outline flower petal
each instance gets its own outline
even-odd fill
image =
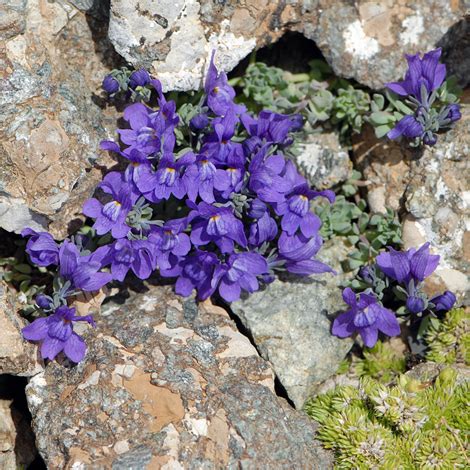
[[[73,333],[68,340],[64,343],[64,352],[67,357],[73,362],[78,363],[84,358],[87,348],[85,343],[83,339],[77,334]]]

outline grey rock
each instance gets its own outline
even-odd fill
[[[315,438],[316,424],[303,414],[292,409],[285,400],[275,396],[272,371],[267,362],[260,358],[248,339],[238,332],[226,311],[207,302],[197,305],[194,301],[176,298],[169,287],[148,287],[146,292],[138,294],[132,292],[124,303],[119,298],[104,305],[101,315],[95,317],[97,328],[84,334],[89,348],[84,362],[72,367],[52,361],[43,372],[30,379],[26,392],[39,452],[49,468],[114,469],[176,468],[180,469],[257,468],[332,468],[332,454],[323,449]],[[187,317],[185,311],[196,312]]]
[[[79,216],[82,203],[90,194],[102,175],[94,166],[95,161],[106,166],[108,156],[99,154],[99,141],[109,135],[107,130],[115,126],[115,111],[100,108],[93,94],[99,94],[101,78],[108,72],[102,61],[107,47],[107,58],[113,58],[113,50],[102,33],[107,23],[92,22],[67,2],[6,2],[6,8],[21,20],[21,27],[8,26],[5,31],[2,27],[3,16],[0,10],[0,37],[3,31],[9,32],[0,49],[0,67],[4,72],[0,87],[0,227],[17,232],[28,226],[37,229],[49,229],[58,238],[66,237],[69,222]]]
[[[339,284],[351,275],[341,273],[340,261],[346,259],[350,248],[344,240],[337,238],[334,245],[329,241],[321,251],[321,260],[328,263],[341,274],[334,276],[330,273],[302,278],[277,279],[263,289],[241,300],[231,304],[231,308],[249,331],[262,357],[270,361],[277,376],[297,408],[301,408],[308,397],[315,392],[317,386],[333,374],[352,346],[351,339],[341,340],[331,334],[331,320],[344,307]]]
[[[298,31],[315,42],[338,75],[352,78],[375,89],[383,88],[384,83],[401,78],[406,66],[403,54],[429,50],[442,42],[449,53],[447,57],[450,65],[457,69],[457,62],[464,53],[451,53],[461,42],[462,33],[466,38],[465,26],[463,33],[457,26],[455,32],[448,31],[463,18],[465,7],[461,2],[453,4],[439,0],[418,0],[414,2],[361,2],[357,5],[349,0],[313,0],[298,2],[251,0],[240,3],[205,0],[163,0],[157,3],[149,0],[111,0],[109,37],[117,52],[136,67],[146,66],[161,80],[165,90],[187,90],[199,88],[212,50],[217,49],[216,64],[221,69],[228,72],[253,50],[276,41],[287,31]],[[461,72],[462,81],[468,80],[468,76]]]
[[[431,50],[441,41],[451,27],[462,19],[466,9],[461,3],[452,6],[440,0],[419,0],[412,2],[394,2],[390,1],[372,2],[351,2],[347,0],[340,0],[333,2],[320,2],[322,7],[317,27],[303,33],[309,38],[314,40],[335,72],[340,76],[351,78],[374,89],[381,89],[386,82],[400,79],[407,67],[403,55]]]
[[[428,287],[431,293],[439,293],[446,288],[458,294],[459,301],[469,305],[470,299],[470,248],[470,164],[468,157],[470,150],[470,113],[467,107],[462,107],[462,118],[451,131],[440,136],[435,147],[425,147],[421,155],[410,163],[409,180],[404,196],[406,213],[403,223],[403,236],[405,247],[417,246],[429,240],[432,250],[442,257],[433,277],[429,278]]]
[[[351,176],[352,166],[347,149],[340,144],[338,132],[323,132],[321,133],[311,133],[306,136],[299,145],[299,152],[295,157],[295,161],[301,172],[312,186],[319,189],[327,189],[345,181]]]

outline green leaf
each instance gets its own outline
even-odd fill
[[[387,125],[392,123],[396,121],[395,120],[392,114],[384,111],[377,111],[379,112],[375,112],[370,115],[369,120],[374,126]]]
[[[25,280],[21,282],[19,287],[21,292],[25,293],[29,290],[30,284],[30,280]]]
[[[380,139],[381,138],[382,138],[391,130],[393,126],[386,125],[382,125],[375,128],[375,136]]]
[[[18,264],[14,266],[14,269],[18,272],[25,274],[30,274],[32,271],[32,269],[30,265],[26,264]]]

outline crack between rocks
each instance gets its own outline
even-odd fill
[[[221,299],[214,299],[214,304],[224,309],[235,324],[238,332],[247,338],[256,350],[259,356],[264,360],[269,363],[274,375],[274,389],[275,395],[286,400],[289,405],[294,409],[296,408],[293,402],[289,397],[287,392],[284,386],[275,372],[274,368],[270,361],[264,358],[261,353],[249,329],[244,325],[240,319],[232,310],[229,305]]]

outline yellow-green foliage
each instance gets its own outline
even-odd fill
[[[445,470],[469,468],[469,458],[467,450],[470,425],[468,414],[468,404],[470,400],[470,387],[468,383],[457,385],[456,372],[451,369],[444,369],[433,384],[421,383],[402,374],[398,379],[397,385],[387,386],[369,377],[362,378],[359,387],[343,386],[309,401],[305,407],[306,412],[321,425],[317,435],[326,448],[332,449],[336,456],[336,469],[377,469],[390,470],[439,469]]]
[[[389,383],[397,376],[406,371],[406,362],[404,356],[393,349],[389,342],[383,343],[378,341],[373,348],[364,348],[363,353],[363,358],[358,359],[354,369],[356,374],[360,377],[368,376],[378,380],[383,383]]]
[[[452,363],[464,363],[470,366],[470,309],[456,308],[449,311],[442,322],[431,323],[430,327],[426,335],[426,340],[429,345],[429,351],[427,354],[427,359],[438,363],[454,364]]]

